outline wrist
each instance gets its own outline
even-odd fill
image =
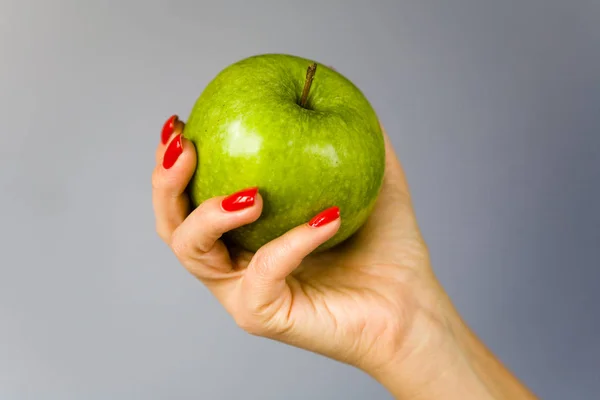
[[[476,399],[481,400],[494,398],[479,376],[470,359],[451,339],[446,342],[418,350],[411,356],[403,359],[397,359],[371,375],[385,387],[398,399],[459,399],[463,400],[470,399]]]
[[[388,362],[375,369],[366,372],[388,389],[398,399],[478,399],[537,399],[501,363],[476,336],[458,314],[451,301],[439,283],[435,282],[430,286],[436,288],[429,295],[428,301],[419,302],[421,309],[416,312],[414,321],[405,340],[405,347]]]
[[[471,352],[464,348],[462,321],[441,307],[440,313],[431,314],[430,310],[424,310],[415,317],[415,327],[406,338],[406,347],[388,362],[377,369],[366,372],[388,389],[396,398],[407,399],[489,399],[493,398],[480,378],[471,358]]]

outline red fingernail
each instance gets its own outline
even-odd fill
[[[231,212],[241,210],[250,207],[254,204],[258,188],[254,187],[243,190],[233,194],[225,198],[222,202],[222,208],[226,211]]]
[[[312,227],[320,227],[334,221],[340,217],[340,212],[339,207],[335,206],[337,207],[332,207],[323,211],[311,219],[308,224]]]
[[[167,144],[168,141],[170,137],[173,133],[175,129],[176,121],[178,120],[178,116],[176,115],[172,115],[164,124],[162,129],[161,138],[163,144]]]
[[[166,169],[170,169],[174,165],[178,158],[183,152],[182,139],[182,134],[178,134],[171,142],[167,148],[164,155],[163,162],[163,167]]]

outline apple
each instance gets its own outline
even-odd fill
[[[230,194],[249,187],[258,187],[264,201],[262,214],[257,221],[226,233],[223,239],[252,252],[296,226],[304,224],[321,211],[333,206],[340,207],[341,227],[335,236],[319,247],[317,251],[328,249],[346,240],[363,225],[372,211],[382,185],[385,163],[384,141],[377,115],[363,93],[349,80],[334,70],[311,60],[287,54],[262,54],[243,59],[225,68],[209,83],[196,102],[184,128],[183,135],[195,145],[198,157],[196,170],[187,189],[194,207],[212,197]]]

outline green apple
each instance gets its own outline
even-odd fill
[[[321,211],[333,206],[340,207],[341,227],[335,236],[319,247],[318,251],[325,250],[346,240],[364,224],[374,206],[382,185],[385,162],[384,140],[376,113],[364,95],[352,82],[336,71],[307,59],[285,54],[265,54],[246,58],[225,68],[209,83],[196,102],[184,128],[184,137],[193,142],[198,154],[197,168],[187,189],[194,206],[212,197],[230,194],[249,187],[258,187],[264,201],[261,217],[255,222],[226,233],[224,239],[252,252],[298,225],[304,224]]]

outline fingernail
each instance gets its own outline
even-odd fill
[[[318,214],[309,221],[309,226],[314,227],[320,227],[334,221],[340,217],[340,212],[339,207],[335,206],[325,210]]]
[[[163,162],[163,167],[166,169],[170,169],[175,163],[183,151],[182,140],[182,135],[178,134],[171,142],[167,148],[164,155]]]
[[[176,115],[172,115],[164,124],[162,130],[161,136],[161,140],[163,144],[167,144],[168,141],[171,136],[175,130],[176,123],[178,120],[178,116]]]
[[[222,207],[225,211],[230,212],[241,210],[250,207],[254,204],[256,196],[258,190],[257,186],[240,191],[229,196],[225,198],[222,202]]]

